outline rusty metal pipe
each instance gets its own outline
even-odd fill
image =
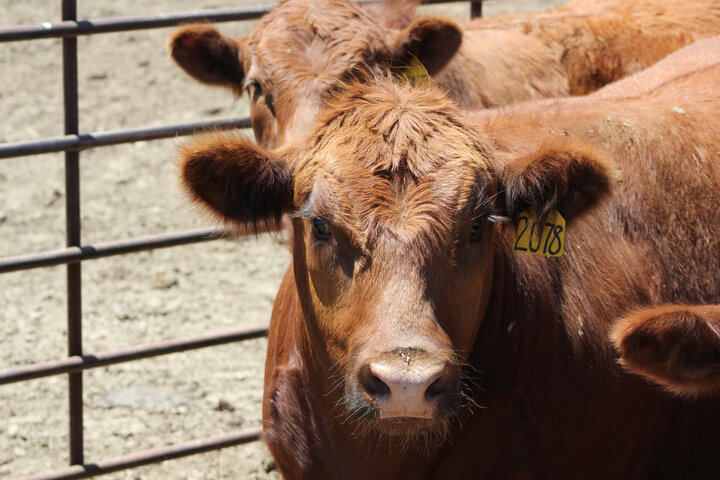
[[[63,79],[65,135],[78,135],[79,129],[77,37],[63,38]],[[79,151],[67,151],[65,155],[66,243],[67,247],[79,247],[81,243],[80,192]],[[82,293],[81,264],[67,264],[67,348],[69,356],[82,355]],[[69,414],[69,457],[71,465],[84,463],[83,426],[83,381],[82,372],[68,374]],[[76,0],[62,0],[62,21],[76,21]]]
[[[226,8],[162,14],[90,19],[81,21],[67,20],[58,22],[6,27],[0,28],[0,43],[5,42],[87,35],[176,26],[184,23],[195,22],[222,22],[255,19],[260,17],[269,11],[273,5],[261,5],[246,7]]]
[[[160,139],[193,134],[205,131],[252,127],[249,117],[239,119],[225,119],[166,125],[81,134],[75,134],[52,138],[20,142],[0,144],[0,159],[65,151],[77,151],[92,148],[134,142]]]
[[[89,369],[174,353],[264,337],[268,332],[268,325],[255,327],[235,329],[214,333],[177,339],[173,339],[121,349],[82,355],[75,355],[59,360],[15,367],[0,371],[0,385],[67,373],[74,373]]]
[[[0,259],[0,274],[14,271],[59,265],[123,254],[195,243],[215,239],[222,238],[227,231],[221,228],[204,228],[184,231],[146,236],[123,240],[105,242],[31,254],[24,254]]]
[[[35,475],[24,477],[17,480],[71,480],[87,478],[136,467],[210,451],[243,444],[258,440],[262,432],[260,427],[255,427],[228,434],[188,442],[181,444],[149,450],[87,464],[80,465]]]

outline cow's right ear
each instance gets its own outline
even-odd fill
[[[569,223],[576,217],[586,212],[609,194],[613,176],[607,155],[590,145],[579,142],[557,140],[550,144],[544,145],[536,152],[525,157],[512,160],[506,164],[503,173],[505,213],[513,219],[522,211],[529,207],[533,207],[542,219],[555,207]]]
[[[176,31],[169,37],[168,42],[171,56],[180,67],[188,74],[202,83],[230,88],[235,94],[241,94],[244,75],[241,42],[224,35],[212,26],[200,24],[186,26]]]
[[[620,355],[620,362],[626,369],[649,379],[677,394],[685,396],[693,396],[720,391],[720,305],[666,305],[637,310],[618,321],[613,328],[611,339]]]
[[[227,134],[212,134],[198,140],[192,144],[181,147],[180,165],[182,185],[193,201],[205,207],[224,221],[243,228],[251,228],[257,231],[279,230],[281,217],[291,209],[293,194],[293,179],[292,170],[283,157],[266,152],[246,138]]]
[[[462,43],[462,31],[459,25],[452,20],[433,16],[425,16],[416,19],[407,27],[399,32],[395,38],[395,51],[393,55],[393,63],[397,66],[408,65],[413,58],[417,58],[422,64],[430,75],[434,75],[438,72],[453,58]]]

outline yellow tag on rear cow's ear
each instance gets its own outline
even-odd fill
[[[403,68],[402,73],[402,77],[417,85],[427,82],[429,75],[426,69],[423,64],[419,61],[417,57],[412,56],[410,61],[407,66]]]
[[[560,213],[555,209],[550,210],[543,226],[539,226],[539,220],[535,209],[532,207],[520,213],[516,220],[516,232],[514,244],[514,251],[557,257],[562,255],[564,247],[564,241],[566,222]]]

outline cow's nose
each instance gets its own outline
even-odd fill
[[[392,355],[386,354],[370,360],[359,367],[358,378],[361,389],[377,403],[378,415],[385,418],[400,417],[431,418],[436,414],[437,407],[451,394],[456,391],[456,369],[448,362],[433,359],[428,355]]]

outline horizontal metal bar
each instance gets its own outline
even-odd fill
[[[258,18],[270,11],[273,5],[263,5],[182,12],[94,19],[75,21],[47,22],[41,24],[0,27],[0,43],[4,42],[86,35],[175,26],[181,24],[191,22],[223,22],[254,19]]]
[[[64,151],[77,151],[90,148],[142,141],[160,139],[186,135],[213,130],[223,130],[239,128],[249,128],[251,124],[250,118],[241,118],[239,119],[226,119],[167,125],[91,133],[12,143],[0,144],[0,159]]]
[[[67,373],[71,373],[136,360],[159,356],[174,353],[258,338],[266,336],[268,332],[268,326],[236,329],[186,338],[168,340],[116,350],[78,356],[71,356],[64,359],[15,367],[0,371],[0,385]]]
[[[0,273],[58,265],[153,249],[194,243],[221,238],[228,232],[222,228],[214,227],[138,237],[124,240],[105,242],[36,253],[0,258]]]
[[[259,440],[262,432],[261,427],[255,427],[224,435],[217,436],[201,440],[190,441],[182,444],[154,449],[82,465],[77,465],[45,473],[24,477],[17,480],[71,480],[87,478],[127,469],[187,456],[243,444]]]

